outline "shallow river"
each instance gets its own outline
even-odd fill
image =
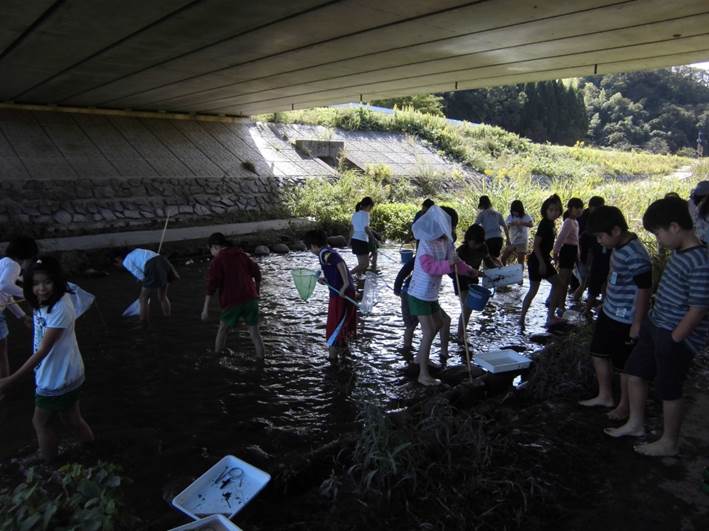
[[[232,333],[227,344],[234,352],[217,355],[211,352],[219,313],[214,309],[212,323],[200,322],[207,258],[175,264],[183,278],[171,288],[173,318],[163,319],[157,306],[152,307],[153,325],[145,332],[133,320],[120,318],[122,310],[137,296],[138,286],[127,273],[115,272],[101,279],[73,279],[83,288],[97,295],[97,304],[77,321],[77,335],[86,366],[87,378],[80,405],[103,446],[102,457],[122,464],[135,483],[131,489],[136,496],[139,513],[152,519],[173,511],[163,500],[229,452],[249,458],[247,448],[256,445],[278,462],[278,456],[332,438],[355,418],[358,402],[377,402],[392,410],[421,389],[403,374],[407,363],[399,350],[403,331],[399,300],[385,284],[393,285],[399,266],[397,249],[385,249],[380,259],[379,302],[372,313],[361,320],[347,369],[334,371],[327,360],[324,332],[328,294],[322,285],[306,303],[299,298],[288,270],[295,267],[318,268],[316,256],[305,252],[257,259],[263,274],[261,302],[262,318],[261,329],[266,349],[265,363],[255,363],[247,332]],[[528,353],[535,349],[527,336],[543,331],[548,285],[543,285],[529,312],[525,334],[515,325],[527,284],[523,288],[516,285],[494,296],[482,313],[474,312],[469,328],[474,353],[512,344],[528,345]],[[0,404],[0,459],[27,453],[35,444],[31,421],[33,383],[28,379]],[[31,334],[10,316],[10,362],[15,369],[30,352]],[[444,278],[440,301],[455,325],[460,310],[450,279]],[[452,344],[448,366],[464,363],[462,347]],[[342,253],[351,268],[356,262],[349,250]],[[439,363],[437,340],[432,351],[432,361]]]

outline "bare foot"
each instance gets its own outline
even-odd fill
[[[599,396],[590,399],[578,401],[578,404],[585,407],[612,407],[614,404],[613,399],[606,399]]]
[[[629,412],[628,408],[619,406],[612,410],[607,413],[607,417],[612,420],[624,420],[628,418]]]
[[[654,442],[636,445],[634,446],[634,450],[638,453],[643,455],[655,457],[665,457],[676,456],[678,453],[678,445],[664,440],[662,438]]]
[[[634,437],[641,437],[645,435],[645,431],[643,426],[636,427],[638,426],[629,425],[626,421],[626,423],[619,427],[615,428],[605,428],[604,433],[614,438],[618,438],[627,436]]]
[[[418,382],[423,385],[426,386],[435,386],[441,384],[441,381],[437,379],[430,376],[421,376],[421,374],[418,378]]]

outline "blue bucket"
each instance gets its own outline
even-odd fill
[[[468,288],[468,294],[466,304],[471,310],[482,311],[492,294],[490,290],[480,286],[473,285]]]
[[[409,249],[402,249],[400,250],[401,264],[405,264],[412,260],[414,255],[414,251]]]

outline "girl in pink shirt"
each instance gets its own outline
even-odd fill
[[[556,297],[551,296],[551,302],[556,306],[549,309],[552,316],[557,311],[562,314],[565,308],[565,303],[570,277],[575,265],[579,258],[579,227],[577,219],[581,216],[584,206],[583,200],[577,198],[571,198],[567,204],[567,210],[564,214],[564,221],[553,248],[553,256],[559,268],[559,280],[557,286],[559,292]]]

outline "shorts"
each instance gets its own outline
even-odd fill
[[[171,264],[164,256],[159,255],[152,258],[145,263],[144,274],[143,287],[147,289],[157,289],[166,287],[170,283],[175,280],[175,278]]]
[[[407,294],[409,305],[409,311],[412,316],[426,316],[438,313],[441,309],[438,301],[425,301]]]
[[[8,328],[4,312],[0,312],[0,340],[7,338],[9,335],[9,328]]]
[[[624,369],[627,360],[634,347],[635,343],[629,336],[631,325],[617,321],[609,317],[601,310],[595,324],[594,332],[591,340],[590,351],[592,356],[611,360],[615,369],[621,371]]]
[[[369,246],[369,242],[364,241],[352,238],[351,242],[352,252],[355,256],[368,255],[370,251]]]
[[[575,245],[570,245],[566,244],[561,247],[559,255],[559,267],[562,269],[573,269],[578,259],[578,247]]]
[[[35,407],[43,410],[55,412],[62,412],[72,408],[73,406],[79,399],[81,388],[81,386],[62,395],[56,396],[47,396],[35,395]]]
[[[684,344],[675,342],[672,338],[671,331],[659,328],[646,318],[642,325],[639,338],[626,363],[624,373],[648,380],[654,380],[656,393],[660,400],[676,400],[682,397],[682,388],[693,358],[693,354]]]
[[[326,339],[328,347],[342,347],[347,345],[348,341],[356,336],[357,314],[357,308],[350,302],[342,297],[335,295],[331,293],[328,305],[328,313],[326,325]],[[346,292],[347,297],[354,299],[355,293],[353,289],[349,288]]]
[[[232,306],[222,311],[219,319],[228,326],[233,328],[238,325],[239,320],[243,319],[247,326],[256,326],[258,322],[259,318],[258,299],[254,299]]]
[[[504,241],[502,237],[495,237],[491,238],[485,240],[486,245],[487,245],[490,256],[497,259],[500,255]]]
[[[416,317],[411,314],[409,306],[409,298],[407,292],[402,292],[401,297],[401,308],[402,318],[404,323],[406,327],[412,327],[417,325],[418,321]]]
[[[528,267],[528,272],[530,281],[537,282],[541,281],[543,279],[548,279],[556,275],[557,272],[552,263],[551,257],[547,256],[544,257],[544,262],[546,265],[546,272],[543,276],[539,270],[539,265],[537,257],[535,253],[528,255],[527,263]]]

